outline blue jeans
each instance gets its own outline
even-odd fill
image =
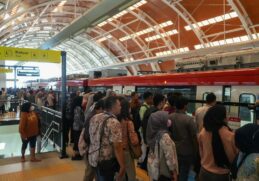
[[[98,168],[96,169],[97,181],[113,181],[114,179],[115,173],[110,174],[112,175],[106,176],[102,176],[101,177],[100,172]]]
[[[189,173],[190,170],[192,165],[193,165],[193,156],[184,156],[178,155],[179,172],[179,181],[188,181],[188,177]]]

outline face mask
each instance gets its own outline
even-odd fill
[[[30,111],[34,111],[35,107],[33,106],[31,106],[30,109]]]
[[[172,123],[171,119],[170,121],[169,119],[167,122],[167,127],[171,127]]]

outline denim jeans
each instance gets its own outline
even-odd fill
[[[97,169],[99,168],[96,169],[97,181],[114,181],[115,173],[111,173],[111,175],[107,176],[102,176],[100,175],[100,171]]]
[[[188,181],[188,177],[189,173],[190,170],[192,165],[193,165],[193,156],[186,156],[178,155],[179,172],[179,181]]]

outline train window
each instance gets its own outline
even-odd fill
[[[246,121],[249,122],[254,123],[255,115],[254,111],[249,109],[246,107],[240,106],[239,109],[239,117],[242,121]],[[239,102],[242,103],[250,103],[254,104],[256,100],[256,98],[254,94],[243,93],[245,94],[241,94],[239,98]]]
[[[202,100],[206,101],[206,98],[209,93],[208,92],[204,92],[206,93],[203,93],[203,99]]]
[[[223,96],[222,94],[223,98],[223,100],[222,98],[223,102],[230,102],[231,100],[231,86],[223,86]]]
[[[224,102],[231,102],[231,86],[223,86],[223,92],[222,97],[223,95],[222,100]],[[225,106],[228,113],[230,113],[230,106]]]
[[[202,98],[203,101],[206,101],[206,98],[209,93],[210,92],[204,92]],[[202,107],[204,104],[205,103],[202,103]]]
[[[141,95],[143,95],[144,92],[149,91],[153,93],[153,94],[158,93],[163,93],[161,94],[165,95],[170,92],[176,93],[180,93],[185,97],[190,100],[195,100],[196,98],[196,87],[194,86],[178,86],[174,87],[136,87],[136,91]],[[189,113],[193,113],[195,110],[195,103],[189,103],[188,105],[187,112]]]

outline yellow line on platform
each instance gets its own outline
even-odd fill
[[[69,172],[74,171],[74,167],[71,164],[65,163],[61,164],[57,164],[40,168],[38,168],[22,171],[16,172],[0,175],[0,181],[27,181],[49,176],[65,173]]]
[[[150,179],[147,174],[147,172],[137,167],[136,169],[136,173],[137,177],[140,181],[149,181]]]

